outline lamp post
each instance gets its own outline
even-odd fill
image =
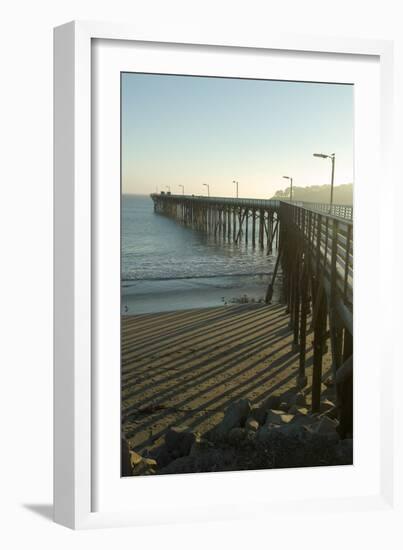
[[[331,173],[331,185],[330,202],[330,206],[329,213],[330,215],[332,211],[333,199],[334,180],[335,162],[335,153],[330,154],[330,155],[319,153],[314,153],[313,155],[314,157],[331,159],[332,164]]]
[[[239,182],[234,180],[233,181],[233,182],[236,186],[236,198],[238,198],[238,188]]]
[[[292,201],[293,184],[293,178],[288,176],[283,176],[284,179],[286,179],[290,180],[290,201]]]
[[[182,195],[184,195],[184,185],[180,184],[179,183],[179,187],[182,188]]]
[[[210,191],[209,184],[203,183],[203,186],[206,186],[208,191],[208,197],[210,197]]]

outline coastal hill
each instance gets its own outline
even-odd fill
[[[321,186],[315,185],[313,186],[303,187],[293,186],[293,200],[309,202],[315,202],[328,203],[330,200],[330,185],[323,185]],[[333,200],[334,204],[338,204],[353,205],[353,184],[344,184],[334,187],[334,195]],[[278,190],[272,198],[275,199],[287,199],[290,195],[290,187],[288,187],[283,190]]]

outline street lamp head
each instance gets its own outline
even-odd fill
[[[287,176],[283,176],[284,179],[291,179],[291,177]]]

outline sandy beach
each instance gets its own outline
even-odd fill
[[[152,450],[162,443],[165,432],[170,426],[185,425],[202,434],[218,424],[229,404],[241,398],[247,398],[255,406],[271,395],[284,393],[294,388],[298,364],[298,353],[292,352],[292,334],[288,326],[289,318],[283,305],[245,304],[181,311],[122,316],[122,430],[132,449],[142,453]],[[308,384],[305,390],[309,404],[312,363],[312,333],[308,335],[307,356],[307,368]],[[330,358],[328,354],[324,358],[323,380],[330,370]]]

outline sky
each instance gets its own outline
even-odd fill
[[[122,193],[144,194],[169,190],[174,194],[182,193],[182,184],[186,194],[207,194],[205,183],[209,185],[211,196],[235,196],[234,180],[239,181],[239,197],[269,198],[278,190],[289,186],[288,180],[282,179],[284,175],[292,177],[295,186],[321,185],[330,183],[331,163],[329,159],[314,158],[313,153],[336,154],[335,185],[353,182],[353,85],[201,77],[122,73]]]

